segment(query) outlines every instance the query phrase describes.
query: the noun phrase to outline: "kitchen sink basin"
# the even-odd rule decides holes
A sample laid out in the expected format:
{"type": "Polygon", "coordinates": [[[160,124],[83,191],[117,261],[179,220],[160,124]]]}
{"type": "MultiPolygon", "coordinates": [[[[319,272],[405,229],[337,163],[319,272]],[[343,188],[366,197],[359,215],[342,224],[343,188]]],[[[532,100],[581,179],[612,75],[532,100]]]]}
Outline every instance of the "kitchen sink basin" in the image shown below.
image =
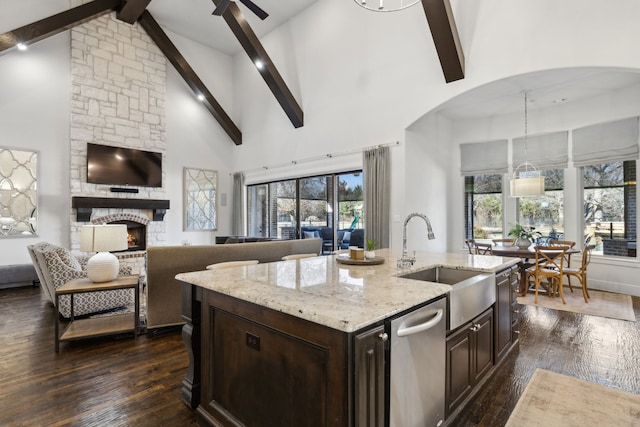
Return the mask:
{"type": "Polygon", "coordinates": [[[483,273],[478,271],[466,270],[443,267],[434,267],[416,271],[400,276],[400,277],[409,279],[440,283],[451,285],[455,285],[483,273]]]}
{"type": "Polygon", "coordinates": [[[400,278],[447,284],[453,287],[449,297],[449,325],[448,330],[453,330],[474,318],[496,302],[495,274],[485,272],[437,266],[415,271],[399,276],[400,278]]]}

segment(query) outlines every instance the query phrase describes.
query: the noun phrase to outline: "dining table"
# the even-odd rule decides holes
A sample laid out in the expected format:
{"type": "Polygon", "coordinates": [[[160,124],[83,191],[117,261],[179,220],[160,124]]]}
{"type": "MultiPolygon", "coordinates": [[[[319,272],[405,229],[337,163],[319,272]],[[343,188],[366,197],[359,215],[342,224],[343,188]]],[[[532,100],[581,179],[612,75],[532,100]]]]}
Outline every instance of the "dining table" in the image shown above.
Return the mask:
{"type": "MultiPolygon", "coordinates": [[[[519,296],[526,296],[528,286],[526,274],[526,269],[534,265],[535,257],[536,257],[535,244],[532,244],[527,247],[521,247],[513,245],[497,245],[493,246],[493,255],[507,257],[516,257],[522,260],[519,264],[520,280],[518,292],[519,296]]],[[[580,250],[576,248],[570,248],[565,252],[570,256],[576,253],[580,253],[580,250]]]]}

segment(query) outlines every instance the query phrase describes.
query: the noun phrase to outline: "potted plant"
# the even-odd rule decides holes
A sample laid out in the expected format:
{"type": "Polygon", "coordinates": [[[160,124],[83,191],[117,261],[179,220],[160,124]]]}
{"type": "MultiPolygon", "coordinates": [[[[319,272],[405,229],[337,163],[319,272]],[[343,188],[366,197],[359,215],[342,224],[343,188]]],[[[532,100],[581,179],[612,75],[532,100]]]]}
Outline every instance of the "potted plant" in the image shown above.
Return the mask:
{"type": "Polygon", "coordinates": [[[525,227],[518,223],[517,223],[509,230],[508,235],[515,239],[515,245],[521,248],[527,248],[534,242],[536,238],[541,236],[541,233],[536,231],[533,227],[525,227]]]}
{"type": "Polygon", "coordinates": [[[374,259],[375,257],[375,252],[376,243],[374,240],[368,239],[366,241],[366,250],[364,255],[366,260],[367,259],[374,259]]]}

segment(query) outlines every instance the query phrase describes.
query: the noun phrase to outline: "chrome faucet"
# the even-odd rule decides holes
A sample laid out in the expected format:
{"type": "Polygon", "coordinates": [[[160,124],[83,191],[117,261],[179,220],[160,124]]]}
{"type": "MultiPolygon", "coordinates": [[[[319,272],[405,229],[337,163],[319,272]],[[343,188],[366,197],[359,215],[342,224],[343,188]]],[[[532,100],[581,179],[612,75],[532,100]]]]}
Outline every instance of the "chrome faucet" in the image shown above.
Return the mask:
{"type": "Polygon", "coordinates": [[[428,230],[428,239],[435,239],[435,235],[434,235],[430,221],[426,215],[419,213],[410,213],[406,218],[404,222],[403,229],[403,247],[402,256],[397,262],[397,268],[407,268],[412,267],[416,260],[414,254],[413,258],[408,256],[407,241],[407,225],[410,220],[414,217],[419,217],[423,219],[426,223],[428,230]]]}

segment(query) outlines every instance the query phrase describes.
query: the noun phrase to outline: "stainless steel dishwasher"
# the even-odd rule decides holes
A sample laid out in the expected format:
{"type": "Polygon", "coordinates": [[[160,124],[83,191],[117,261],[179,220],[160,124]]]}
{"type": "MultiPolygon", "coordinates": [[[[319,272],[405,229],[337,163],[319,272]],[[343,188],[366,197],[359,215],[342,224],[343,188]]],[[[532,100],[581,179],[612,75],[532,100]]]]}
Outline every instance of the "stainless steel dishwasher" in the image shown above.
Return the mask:
{"type": "Polygon", "coordinates": [[[389,354],[390,365],[389,372],[389,427],[421,427],[438,426],[443,423],[445,412],[446,349],[445,345],[446,323],[446,297],[436,301],[389,321],[387,325],[390,337],[389,354]]]}

